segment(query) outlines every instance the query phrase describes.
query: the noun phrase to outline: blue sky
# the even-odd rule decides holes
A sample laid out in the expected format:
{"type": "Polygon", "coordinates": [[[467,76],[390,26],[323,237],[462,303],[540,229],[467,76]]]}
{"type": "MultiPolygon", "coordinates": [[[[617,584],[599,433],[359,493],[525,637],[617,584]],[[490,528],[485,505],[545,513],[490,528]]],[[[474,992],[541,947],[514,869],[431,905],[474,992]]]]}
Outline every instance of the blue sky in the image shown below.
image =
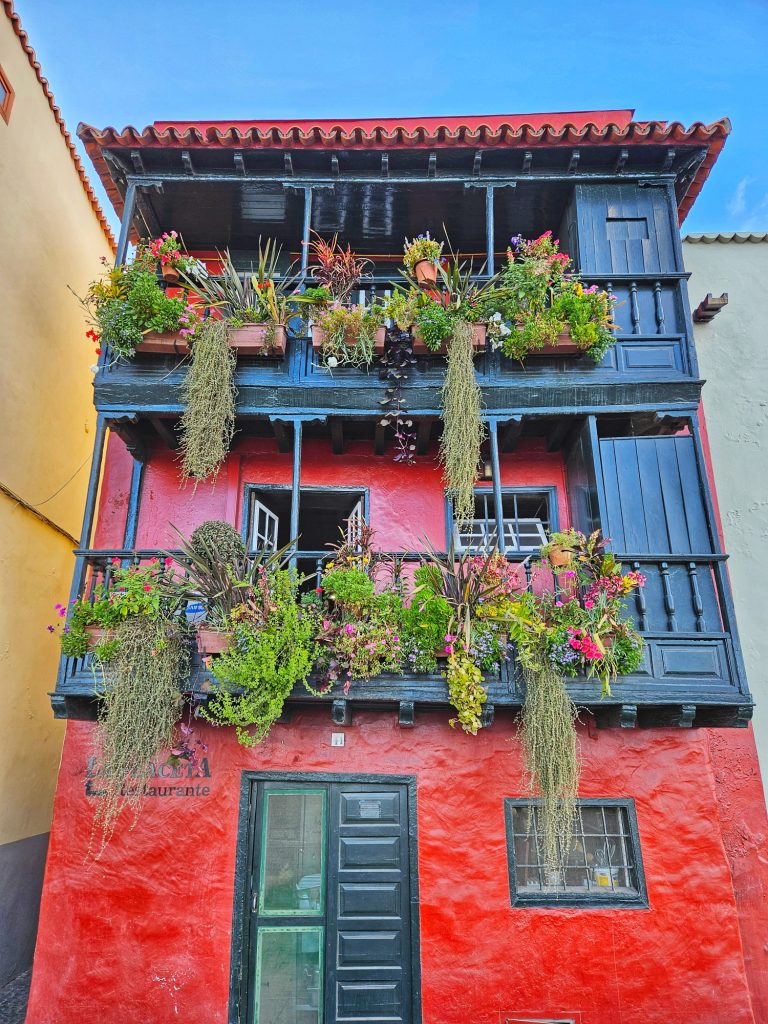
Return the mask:
{"type": "Polygon", "coordinates": [[[638,119],[709,121],[728,115],[734,131],[683,228],[687,231],[768,230],[768,134],[767,128],[768,0],[601,0],[574,2],[414,0],[323,0],[311,4],[295,0],[123,0],[17,0],[16,6],[71,131],[82,120],[98,126],[145,125],[155,120],[400,116],[634,108],[638,119]]]}

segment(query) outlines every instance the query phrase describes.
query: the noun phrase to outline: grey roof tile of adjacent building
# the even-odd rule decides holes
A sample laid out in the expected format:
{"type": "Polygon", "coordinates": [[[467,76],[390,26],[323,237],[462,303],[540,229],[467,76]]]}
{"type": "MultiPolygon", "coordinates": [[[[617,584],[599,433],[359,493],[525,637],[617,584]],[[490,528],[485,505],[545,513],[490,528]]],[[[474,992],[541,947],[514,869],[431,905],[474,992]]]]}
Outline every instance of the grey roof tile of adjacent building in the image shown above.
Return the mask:
{"type": "Polygon", "coordinates": [[[684,236],[683,241],[694,244],[731,243],[755,243],[768,242],[768,231],[764,232],[738,232],[716,233],[702,233],[688,234],[684,236]]]}

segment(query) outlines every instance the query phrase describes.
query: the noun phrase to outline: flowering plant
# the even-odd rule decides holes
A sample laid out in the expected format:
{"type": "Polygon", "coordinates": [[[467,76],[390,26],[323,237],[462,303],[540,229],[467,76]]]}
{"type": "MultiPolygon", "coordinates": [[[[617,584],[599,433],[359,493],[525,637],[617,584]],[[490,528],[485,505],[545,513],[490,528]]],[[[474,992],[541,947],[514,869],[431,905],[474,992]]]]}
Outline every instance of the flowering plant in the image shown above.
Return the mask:
{"type": "Polygon", "coordinates": [[[410,274],[414,273],[416,264],[425,260],[439,267],[442,255],[443,243],[439,243],[431,238],[429,232],[414,237],[410,242],[406,236],[405,240],[403,262],[410,274]]]}
{"type": "MultiPolygon", "coordinates": [[[[61,633],[61,653],[67,657],[82,657],[92,649],[103,661],[116,653],[114,638],[107,636],[95,644],[87,627],[94,626],[106,631],[114,630],[129,617],[142,616],[159,619],[161,611],[161,602],[167,595],[168,571],[173,559],[155,559],[144,565],[123,565],[118,557],[111,560],[111,575],[109,582],[97,585],[90,595],[72,601],[68,620],[61,633]]],[[[66,608],[59,604],[55,609],[60,619],[66,616],[66,608]]],[[[48,626],[49,633],[55,631],[54,626],[48,626]]]]}
{"type": "Polygon", "coordinates": [[[147,333],[152,332],[162,333],[197,330],[198,316],[180,295],[171,295],[160,287],[154,270],[155,262],[150,245],[139,243],[132,263],[111,268],[106,259],[101,260],[105,270],[100,277],[91,282],[85,296],[79,300],[85,312],[88,325],[86,336],[96,347],[96,354],[100,356],[103,345],[108,345],[117,356],[131,358],[147,333]]]}
{"type": "Polygon", "coordinates": [[[507,253],[507,263],[500,276],[500,287],[493,299],[495,309],[489,318],[496,322],[490,338],[492,346],[513,358],[522,359],[531,351],[556,344],[559,336],[568,328],[572,341],[598,363],[614,342],[612,313],[615,305],[615,297],[593,285],[586,287],[572,275],[570,258],[559,250],[559,240],[553,238],[550,230],[535,239],[527,240],[518,235],[512,238],[507,253]]]}
{"type": "Polygon", "coordinates": [[[645,584],[645,577],[639,572],[624,573],[612,554],[604,552],[606,542],[597,530],[588,537],[572,529],[565,536],[575,557],[569,562],[558,566],[545,559],[541,564],[555,573],[559,583],[558,592],[550,591],[538,594],[528,590],[502,607],[493,608],[490,613],[506,621],[516,642],[522,665],[536,668],[543,661],[563,674],[595,676],[600,678],[603,696],[611,694],[611,685],[617,677],[638,670],[643,658],[643,642],[626,615],[625,598],[645,584]]]}

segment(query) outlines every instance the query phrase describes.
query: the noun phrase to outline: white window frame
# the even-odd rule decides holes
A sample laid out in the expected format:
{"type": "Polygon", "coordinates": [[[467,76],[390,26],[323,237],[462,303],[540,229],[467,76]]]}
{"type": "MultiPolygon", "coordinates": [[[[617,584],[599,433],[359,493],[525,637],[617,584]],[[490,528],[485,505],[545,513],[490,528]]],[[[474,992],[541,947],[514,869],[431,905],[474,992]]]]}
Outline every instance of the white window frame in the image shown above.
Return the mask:
{"type": "Polygon", "coordinates": [[[277,551],[277,545],[279,522],[278,516],[274,513],[254,495],[252,499],[251,514],[251,537],[250,548],[254,551],[277,551]]]}

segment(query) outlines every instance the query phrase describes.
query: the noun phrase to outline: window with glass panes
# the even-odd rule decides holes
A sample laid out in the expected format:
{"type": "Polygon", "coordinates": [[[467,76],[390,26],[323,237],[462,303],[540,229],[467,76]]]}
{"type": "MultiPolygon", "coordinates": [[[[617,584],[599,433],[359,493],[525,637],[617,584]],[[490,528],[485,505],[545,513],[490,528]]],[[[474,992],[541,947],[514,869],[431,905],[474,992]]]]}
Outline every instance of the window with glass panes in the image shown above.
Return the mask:
{"type": "Polygon", "coordinates": [[[547,866],[543,861],[538,802],[508,799],[505,803],[511,896],[513,905],[614,905],[648,906],[634,804],[631,800],[580,800],[571,841],[558,867],[547,866]]]}
{"type": "MultiPolygon", "coordinates": [[[[546,533],[558,527],[552,521],[554,504],[554,489],[504,489],[502,493],[503,533],[504,549],[509,552],[527,552],[536,551],[546,543],[546,533]]],[[[496,546],[497,526],[493,490],[489,488],[477,488],[475,492],[474,518],[462,524],[454,524],[454,539],[457,550],[481,549],[496,546]]]]}

